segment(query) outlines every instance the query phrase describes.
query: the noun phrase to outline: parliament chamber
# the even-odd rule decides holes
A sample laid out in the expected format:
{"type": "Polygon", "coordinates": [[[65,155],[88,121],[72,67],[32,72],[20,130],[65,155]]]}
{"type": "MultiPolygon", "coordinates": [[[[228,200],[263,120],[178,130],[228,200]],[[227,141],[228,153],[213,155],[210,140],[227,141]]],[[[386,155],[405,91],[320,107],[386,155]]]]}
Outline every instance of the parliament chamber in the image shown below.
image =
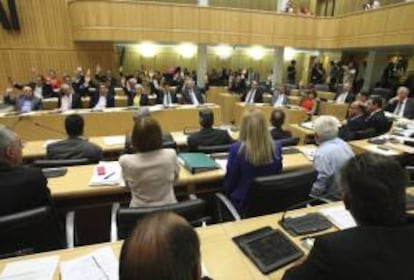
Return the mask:
{"type": "Polygon", "coordinates": [[[100,0],[10,0],[0,2],[0,230],[0,279],[170,279],[183,280],[216,279],[389,279],[412,279],[414,274],[407,257],[413,248],[414,170],[414,1],[405,0],[264,0],[259,1],[237,0],[100,0]]]}

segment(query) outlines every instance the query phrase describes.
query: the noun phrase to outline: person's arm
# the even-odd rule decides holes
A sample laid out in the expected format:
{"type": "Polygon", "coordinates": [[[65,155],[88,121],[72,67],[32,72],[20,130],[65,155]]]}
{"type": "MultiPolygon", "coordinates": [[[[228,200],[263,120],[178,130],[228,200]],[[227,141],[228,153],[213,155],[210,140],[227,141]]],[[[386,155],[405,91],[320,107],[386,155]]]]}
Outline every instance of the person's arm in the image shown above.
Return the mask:
{"type": "Polygon", "coordinates": [[[181,168],[179,162],[177,158],[176,152],[174,151],[175,155],[174,159],[175,163],[174,178],[174,181],[177,181],[179,179],[180,169],[181,168]]]}
{"type": "Polygon", "coordinates": [[[226,173],[224,180],[224,189],[226,193],[227,194],[231,194],[237,187],[240,175],[240,169],[239,160],[240,156],[238,154],[238,150],[240,146],[241,145],[235,145],[230,148],[230,152],[228,158],[226,173]]]}
{"type": "Polygon", "coordinates": [[[282,280],[304,280],[308,279],[311,280],[316,279],[320,280],[331,279],[335,279],[335,275],[333,275],[333,269],[330,263],[333,257],[329,256],[329,247],[327,243],[322,241],[317,238],[313,247],[310,253],[304,262],[287,270],[283,276],[282,280]]]}
{"type": "Polygon", "coordinates": [[[316,151],[315,155],[313,165],[318,174],[317,178],[312,187],[311,192],[312,195],[319,196],[323,195],[326,191],[327,189],[327,185],[328,181],[332,174],[332,168],[330,168],[329,163],[326,158],[322,155],[316,151]]]}

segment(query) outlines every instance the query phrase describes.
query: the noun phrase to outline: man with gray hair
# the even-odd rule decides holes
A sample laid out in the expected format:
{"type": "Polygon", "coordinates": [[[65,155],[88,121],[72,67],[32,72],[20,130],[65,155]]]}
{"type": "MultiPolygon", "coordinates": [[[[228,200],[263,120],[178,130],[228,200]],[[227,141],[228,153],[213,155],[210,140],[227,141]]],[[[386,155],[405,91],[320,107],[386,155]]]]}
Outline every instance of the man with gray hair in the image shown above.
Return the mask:
{"type": "Polygon", "coordinates": [[[2,194],[0,197],[0,216],[19,212],[41,206],[46,206],[51,205],[50,191],[47,187],[47,181],[40,169],[22,166],[22,150],[23,146],[21,140],[15,132],[4,126],[0,125],[0,189],[2,194]]]}
{"type": "Polygon", "coordinates": [[[313,185],[311,192],[311,196],[322,197],[331,200],[337,200],[341,199],[341,191],[338,185],[338,180],[337,175],[346,161],[354,156],[354,154],[351,148],[348,144],[338,137],[338,132],[339,122],[334,116],[320,116],[315,120],[313,124],[315,132],[315,139],[319,146],[315,153],[313,165],[318,174],[317,178],[313,185]]]}
{"type": "Polygon", "coordinates": [[[408,88],[404,86],[402,86],[397,89],[397,95],[393,98],[389,100],[389,104],[385,110],[393,113],[399,117],[405,117],[403,118],[413,119],[414,117],[414,101],[412,98],[408,98],[409,93],[410,93],[408,88]]]}

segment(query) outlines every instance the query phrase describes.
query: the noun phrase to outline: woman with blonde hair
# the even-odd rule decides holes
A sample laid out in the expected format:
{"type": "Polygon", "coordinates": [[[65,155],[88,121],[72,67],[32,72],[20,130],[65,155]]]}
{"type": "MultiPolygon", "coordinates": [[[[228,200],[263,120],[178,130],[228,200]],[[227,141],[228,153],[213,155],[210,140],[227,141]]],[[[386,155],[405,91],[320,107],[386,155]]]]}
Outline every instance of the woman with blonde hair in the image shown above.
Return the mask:
{"type": "Polygon", "coordinates": [[[267,122],[262,112],[254,110],[252,110],[245,113],[242,118],[239,141],[231,146],[227,166],[227,171],[224,184],[225,192],[236,208],[242,215],[246,207],[246,198],[248,194],[250,186],[255,177],[279,174],[282,170],[282,155],[281,146],[272,141],[267,122]]]}

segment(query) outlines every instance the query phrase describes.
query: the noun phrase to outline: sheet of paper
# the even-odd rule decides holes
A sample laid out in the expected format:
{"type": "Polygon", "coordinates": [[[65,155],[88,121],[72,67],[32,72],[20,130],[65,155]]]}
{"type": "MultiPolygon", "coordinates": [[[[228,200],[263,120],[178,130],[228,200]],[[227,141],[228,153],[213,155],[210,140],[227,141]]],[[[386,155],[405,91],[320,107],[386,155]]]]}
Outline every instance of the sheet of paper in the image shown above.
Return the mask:
{"type": "Polygon", "coordinates": [[[338,206],[327,208],[320,210],[321,215],[322,214],[329,220],[339,229],[341,230],[354,227],[356,226],[356,223],[350,212],[342,205],[343,206],[338,206]]]}
{"type": "Polygon", "coordinates": [[[54,274],[58,264],[60,258],[57,254],[53,256],[45,257],[13,262],[6,265],[3,271],[0,276],[0,280],[44,280],[53,279],[54,274]]]}
{"type": "Polygon", "coordinates": [[[308,148],[304,147],[299,149],[302,153],[304,155],[311,161],[315,160],[314,159],[315,154],[316,150],[316,147],[310,147],[308,148]]]}
{"type": "Polygon", "coordinates": [[[103,137],[103,141],[105,145],[110,146],[124,145],[125,143],[125,136],[109,136],[107,137],[103,137]]]}
{"type": "Polygon", "coordinates": [[[313,123],[309,121],[310,122],[304,122],[300,124],[300,126],[310,130],[313,130],[313,123]]]}
{"type": "Polygon", "coordinates": [[[227,171],[227,159],[215,159],[215,161],[219,166],[222,170],[227,171]]]}
{"type": "Polygon", "coordinates": [[[91,179],[89,183],[90,186],[106,186],[110,185],[117,186],[124,186],[125,184],[123,180],[122,175],[121,167],[117,161],[113,161],[115,162],[101,162],[97,165],[94,167],[93,172],[91,179]],[[99,174],[98,174],[98,169],[103,169],[105,173],[99,174]]]}
{"type": "Polygon", "coordinates": [[[111,247],[108,246],[97,250],[89,254],[69,261],[61,262],[60,266],[61,276],[61,280],[85,280],[83,279],[92,280],[119,280],[118,271],[118,262],[115,256],[111,247]]]}
{"type": "Polygon", "coordinates": [[[155,105],[153,106],[149,106],[148,108],[149,112],[153,112],[162,111],[164,109],[163,106],[164,105],[155,105]]]}
{"type": "Polygon", "coordinates": [[[202,277],[210,277],[209,273],[204,263],[205,262],[201,262],[201,271],[202,277]]]}
{"type": "Polygon", "coordinates": [[[178,146],[183,146],[187,145],[187,141],[188,135],[186,135],[182,133],[175,133],[177,134],[172,134],[174,140],[178,146]]]}

